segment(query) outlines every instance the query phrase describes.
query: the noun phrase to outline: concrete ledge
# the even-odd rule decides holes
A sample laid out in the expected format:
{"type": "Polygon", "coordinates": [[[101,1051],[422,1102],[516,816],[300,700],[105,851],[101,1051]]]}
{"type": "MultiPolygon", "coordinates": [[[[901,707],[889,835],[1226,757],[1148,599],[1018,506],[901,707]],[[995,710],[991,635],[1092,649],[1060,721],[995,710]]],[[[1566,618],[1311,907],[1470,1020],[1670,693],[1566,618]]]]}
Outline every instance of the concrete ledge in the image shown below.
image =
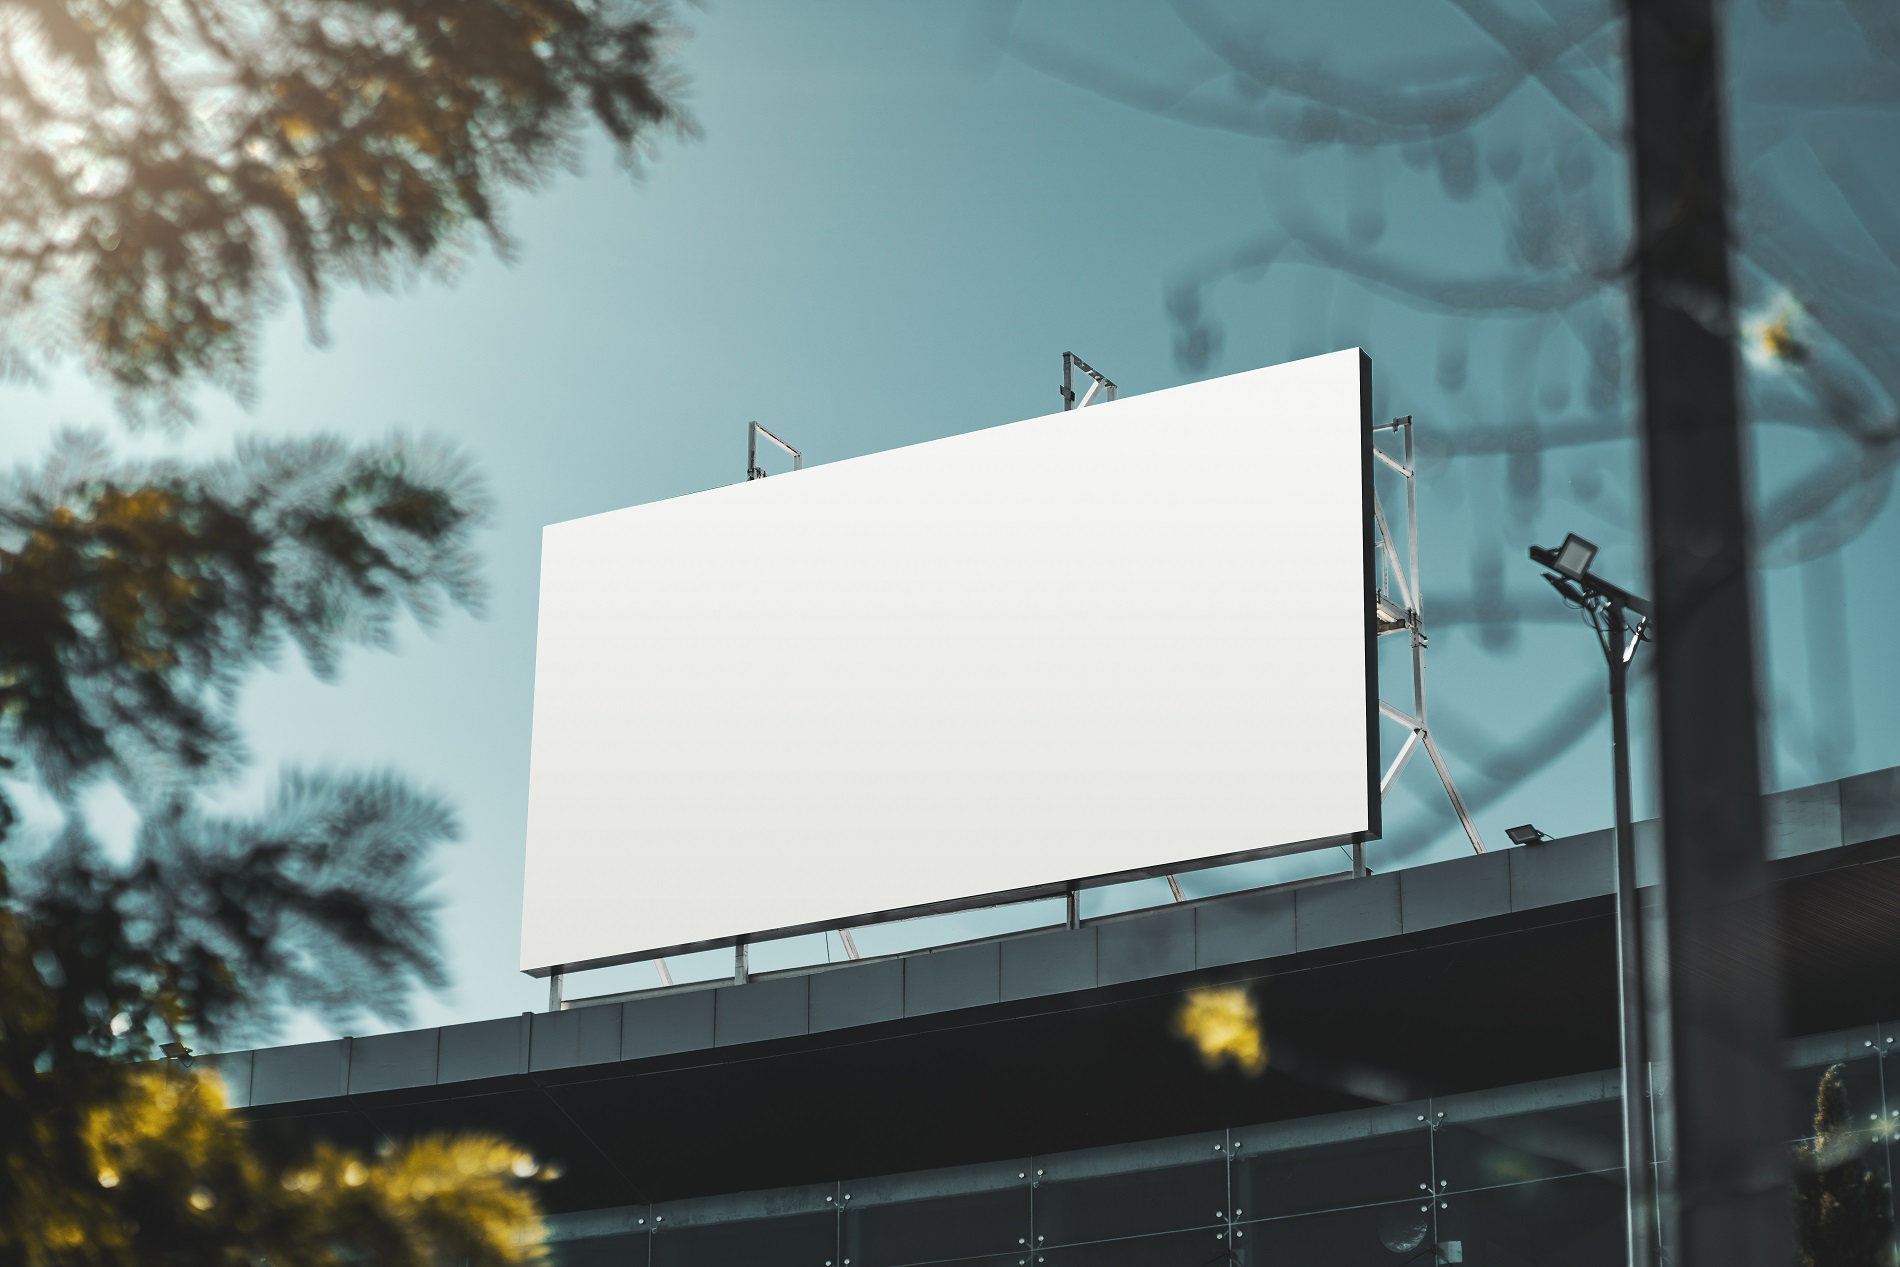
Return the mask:
{"type": "Polygon", "coordinates": [[[1763,829],[1767,856],[1771,859],[1780,859],[1841,847],[1843,834],[1842,825],[1841,784],[1827,783],[1773,794],[1763,799],[1763,829]]]}
{"type": "Polygon", "coordinates": [[[1099,984],[1106,985],[1189,972],[1196,967],[1195,911],[1186,907],[1106,920],[1097,925],[1099,984]]]}
{"type": "Polygon", "coordinates": [[[1279,891],[1241,895],[1220,901],[1201,904],[1196,908],[1196,962],[1199,967],[1219,966],[1293,954],[1295,950],[1295,891],[1279,891]]]}
{"type": "Polygon", "coordinates": [[[1397,871],[1400,888],[1401,927],[1404,932],[1419,931],[1511,912],[1510,856],[1506,853],[1488,853],[1397,871]]]}
{"type": "Polygon", "coordinates": [[[810,978],[810,1031],[820,1032],[899,1019],[903,1016],[904,968],[902,961],[894,959],[841,967],[813,974],[810,978]]]}
{"type": "Polygon", "coordinates": [[[532,1023],[530,1069],[536,1071],[574,1067],[581,1065],[614,1062],[620,1060],[623,1022],[623,1005],[600,1005],[534,1015],[532,1023]]]}
{"type": "Polygon", "coordinates": [[[809,977],[796,977],[758,980],[713,991],[715,1015],[714,1044],[720,1046],[762,1041],[809,1033],[809,977]]]}
{"type": "Polygon", "coordinates": [[[1000,951],[997,943],[991,942],[919,954],[905,958],[904,1015],[915,1016],[988,1004],[1000,1001],[1000,951]]]}
{"type": "Polygon", "coordinates": [[[701,990],[685,993],[655,996],[626,1003],[623,1010],[622,1058],[630,1060],[714,1046],[714,991],[701,990]]]}
{"type": "Polygon", "coordinates": [[[1613,893],[1614,889],[1613,833],[1608,829],[1538,845],[1516,847],[1505,851],[1511,867],[1511,910],[1520,911],[1613,893]]]}
{"type": "Polygon", "coordinates": [[[1302,951],[1397,935],[1401,930],[1398,873],[1386,873],[1353,880],[1336,881],[1296,890],[1295,948],[1302,951]]]}
{"type": "Polygon", "coordinates": [[[347,1095],[348,1060],[347,1055],[350,1039],[336,1039],[327,1041],[258,1050],[254,1052],[251,1091],[251,1105],[263,1105],[347,1095]]]}
{"type": "Polygon", "coordinates": [[[443,1083],[517,1074],[527,1071],[526,1046],[526,1020],[522,1017],[509,1017],[488,1021],[444,1027],[441,1032],[437,1078],[443,1083]]]}
{"type": "Polygon", "coordinates": [[[227,1054],[207,1056],[201,1059],[202,1066],[218,1076],[224,1088],[227,1105],[233,1108],[250,1107],[251,1101],[254,1052],[245,1051],[227,1054]]]}
{"type": "Polygon", "coordinates": [[[1001,944],[1001,999],[1012,1000],[1066,993],[1095,987],[1098,983],[1098,930],[1092,926],[1075,929],[1061,929],[1006,941],[1001,944]]]}
{"type": "Polygon", "coordinates": [[[1900,834],[1900,766],[1855,776],[1839,781],[1839,790],[1843,844],[1853,845],[1900,834]]]}
{"type": "Polygon", "coordinates": [[[411,1086],[430,1085],[436,1081],[438,1050],[441,1033],[439,1029],[378,1035],[353,1040],[349,1054],[348,1089],[351,1095],[411,1086]]]}

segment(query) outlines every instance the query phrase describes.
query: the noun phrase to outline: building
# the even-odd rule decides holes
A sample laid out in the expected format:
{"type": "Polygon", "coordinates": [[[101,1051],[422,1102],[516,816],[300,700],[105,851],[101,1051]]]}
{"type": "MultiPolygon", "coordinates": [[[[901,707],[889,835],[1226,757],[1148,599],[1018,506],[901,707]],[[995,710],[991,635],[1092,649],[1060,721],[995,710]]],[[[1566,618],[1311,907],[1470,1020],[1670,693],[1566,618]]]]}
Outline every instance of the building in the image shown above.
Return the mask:
{"type": "MultiPolygon", "coordinates": [[[[212,1057],[242,1112],[263,1129],[372,1145],[380,1138],[456,1128],[500,1131],[562,1167],[545,1190],[557,1260],[566,1267],[883,1267],[952,1262],[974,1267],[1207,1267],[1211,1264],[1608,1264],[1621,1261],[1622,1187],[1611,834],[1595,833],[1359,878],[1233,895],[931,951],[599,1000],[574,1000],[552,1013],[212,1057]],[[1271,1057],[1264,1074],[1206,1066],[1172,1026],[1185,991],[1213,984],[1244,984],[1258,1004],[1271,1057]]],[[[1900,1091],[1886,1087],[1883,1060],[1900,1034],[1900,768],[1770,796],[1767,827],[1787,929],[1789,1139],[1805,1133],[1821,1072],[1840,1063],[1870,1169],[1886,1174],[1900,1091]]],[[[1653,866],[1656,824],[1638,824],[1639,848],[1653,866]]]]}

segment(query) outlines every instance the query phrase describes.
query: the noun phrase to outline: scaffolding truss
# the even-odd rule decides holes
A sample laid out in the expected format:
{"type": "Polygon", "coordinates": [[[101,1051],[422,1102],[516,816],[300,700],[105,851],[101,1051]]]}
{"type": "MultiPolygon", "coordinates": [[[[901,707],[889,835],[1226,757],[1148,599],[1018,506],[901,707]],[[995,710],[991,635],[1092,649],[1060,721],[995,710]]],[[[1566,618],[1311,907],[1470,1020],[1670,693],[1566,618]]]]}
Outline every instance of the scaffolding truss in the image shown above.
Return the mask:
{"type": "MultiPolygon", "coordinates": [[[[1416,751],[1423,749],[1433,764],[1444,791],[1475,852],[1486,852],[1482,839],[1429,727],[1424,667],[1427,639],[1423,625],[1419,562],[1415,448],[1412,418],[1409,414],[1373,428],[1372,451],[1376,460],[1403,478],[1405,505],[1405,556],[1403,560],[1375,484],[1374,499],[1375,547],[1378,557],[1375,615],[1377,635],[1405,634],[1410,646],[1412,698],[1409,711],[1380,698],[1380,714],[1410,732],[1381,778],[1379,790],[1383,800],[1416,751]],[[1379,444],[1381,436],[1397,434],[1402,442],[1400,456],[1395,456],[1379,444]]],[[[1363,845],[1354,849],[1355,872],[1364,872],[1363,845]]]]}
{"type": "Polygon", "coordinates": [[[748,447],[746,477],[747,481],[766,478],[768,473],[758,465],[758,440],[762,436],[791,457],[794,471],[802,469],[802,453],[753,420],[748,425],[748,447]]]}
{"type": "Polygon", "coordinates": [[[1117,385],[1071,352],[1063,353],[1063,381],[1059,390],[1063,401],[1063,410],[1067,411],[1085,407],[1092,403],[1099,391],[1105,401],[1114,401],[1117,396],[1117,385]],[[1074,388],[1074,376],[1077,370],[1093,381],[1078,402],[1074,388]]]}

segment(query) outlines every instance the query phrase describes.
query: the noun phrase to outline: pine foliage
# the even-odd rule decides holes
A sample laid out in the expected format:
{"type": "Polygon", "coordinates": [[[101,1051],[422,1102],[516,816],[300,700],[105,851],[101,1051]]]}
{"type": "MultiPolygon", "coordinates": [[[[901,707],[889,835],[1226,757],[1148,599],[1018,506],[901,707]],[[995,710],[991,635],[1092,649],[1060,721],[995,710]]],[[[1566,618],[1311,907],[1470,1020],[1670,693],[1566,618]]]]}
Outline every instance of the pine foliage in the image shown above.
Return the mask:
{"type": "Polygon", "coordinates": [[[217,463],[116,460],[99,436],[66,435],[46,463],[0,483],[0,745],[14,791],[32,788],[40,807],[0,822],[0,1265],[252,1263],[517,1264],[541,1256],[534,1160],[501,1140],[476,1135],[393,1142],[375,1158],[327,1147],[270,1159],[228,1111],[214,1075],[158,1056],[165,1043],[201,1047],[264,1034],[287,1006],[341,1022],[364,1011],[400,1020],[412,982],[441,983],[427,861],[458,829],[450,808],[389,772],[286,771],[258,813],[217,813],[204,795],[246,764],[233,713],[244,674],[294,645],[318,672],[330,672],[346,647],[385,645],[403,612],[425,620],[481,599],[469,538],[486,513],[485,495],[467,464],[449,448],[399,439],[363,447],[328,438],[244,445],[217,463]],[[90,838],[79,798],[111,782],[140,815],[129,855],[114,856],[90,838]]]}
{"type": "MultiPolygon", "coordinates": [[[[363,1012],[400,1022],[413,983],[441,984],[427,858],[458,829],[448,806],[387,771],[285,770],[256,812],[231,812],[214,799],[249,764],[235,712],[247,676],[293,650],[321,677],[352,647],[388,647],[399,624],[481,604],[472,536],[489,511],[479,479],[453,447],[405,438],[356,445],[331,436],[243,441],[220,460],[124,457],[98,433],[62,434],[44,461],[0,478],[0,1266],[227,1264],[502,1267],[543,1256],[533,1180],[548,1170],[504,1141],[477,1135],[388,1141],[376,1156],[255,1141],[188,1050],[261,1039],[287,1007],[340,1023],[363,1012]],[[109,851],[91,836],[85,798],[108,785],[122,794],[138,822],[129,850],[109,851]]],[[[298,292],[315,336],[328,290],[341,281],[385,287],[451,265],[480,234],[507,251],[499,200],[575,159],[582,128],[600,128],[631,167],[659,130],[688,130],[668,52],[675,35],[663,0],[0,0],[0,375],[75,355],[119,394],[128,419],[185,420],[192,391],[209,382],[248,395],[260,320],[287,286],[298,292]]]]}

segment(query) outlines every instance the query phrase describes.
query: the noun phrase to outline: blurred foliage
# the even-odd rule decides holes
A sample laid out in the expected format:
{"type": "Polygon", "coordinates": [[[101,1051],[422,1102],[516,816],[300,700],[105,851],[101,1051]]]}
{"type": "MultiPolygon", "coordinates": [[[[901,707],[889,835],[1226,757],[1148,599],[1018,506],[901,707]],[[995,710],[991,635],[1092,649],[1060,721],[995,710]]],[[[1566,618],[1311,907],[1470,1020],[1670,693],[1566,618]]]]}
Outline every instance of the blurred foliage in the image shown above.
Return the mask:
{"type": "Polygon", "coordinates": [[[1891,1195],[1888,1182],[1870,1168],[1864,1155],[1874,1140],[1868,1132],[1855,1132],[1849,1120],[1841,1067],[1828,1068],[1817,1086],[1813,1139],[1795,1148],[1794,1211],[1798,1267],[1882,1267],[1893,1262],[1891,1195]]]}
{"type": "Polygon", "coordinates": [[[1216,1068],[1231,1060],[1236,1067],[1252,1077],[1264,1073],[1269,1059],[1255,1003],[1244,986],[1198,988],[1187,993],[1173,1021],[1174,1034],[1194,1045],[1208,1069],[1216,1068]]]}
{"type": "Polygon", "coordinates": [[[234,773],[244,757],[230,715],[242,676],[293,641],[316,671],[327,675],[345,645],[386,646],[396,617],[407,611],[427,623],[448,604],[475,605],[481,596],[469,534],[487,513],[486,499],[467,463],[443,446],[401,439],[358,449],[332,437],[242,442],[227,460],[203,464],[115,459],[104,437],[67,432],[42,466],[0,481],[0,664],[0,740],[29,764],[20,772],[67,800],[94,778],[111,777],[141,809],[162,804],[199,783],[234,773]]]}
{"type": "Polygon", "coordinates": [[[631,166],[659,128],[688,129],[668,56],[675,31],[660,0],[59,0],[0,0],[0,309],[8,366],[28,373],[50,354],[76,351],[118,391],[134,417],[184,418],[187,388],[206,381],[247,392],[260,317],[289,275],[317,335],[326,289],[337,278],[382,286],[451,260],[477,230],[506,250],[497,197],[506,187],[532,185],[575,157],[581,128],[597,124],[631,166]]]}
{"type": "MultiPolygon", "coordinates": [[[[477,1136],[391,1141],[373,1158],[326,1147],[261,1148],[188,1050],[262,1038],[287,1007],[336,1023],[365,1012],[401,1022],[413,983],[442,984],[426,859],[458,830],[449,807],[388,772],[285,771],[255,813],[227,813],[215,799],[248,764],[235,713],[245,678],[293,646],[320,677],[352,646],[389,647],[398,624],[481,603],[471,536],[489,511],[480,480],[452,448],[404,438],[357,446],[332,437],[244,441],[221,460],[123,457],[101,434],[62,434],[43,462],[0,479],[0,1263],[511,1264],[542,1257],[539,1211],[529,1181],[547,1170],[503,1141],[477,1136]],[[136,819],[130,842],[111,849],[95,838],[87,797],[116,791],[136,819]]],[[[187,419],[190,393],[206,383],[248,394],[260,321],[289,278],[316,336],[327,290],[340,280],[385,287],[452,264],[480,233],[507,252],[497,197],[575,161],[582,127],[599,127],[631,167],[659,129],[687,130],[667,52],[675,35],[663,0],[0,0],[0,369],[19,375],[74,353],[117,390],[129,421],[187,419]]]]}
{"type": "Polygon", "coordinates": [[[365,1011],[400,1019],[411,982],[441,983],[425,860],[457,827],[449,808],[389,773],[286,772],[257,814],[214,813],[206,793],[245,765],[233,715],[243,675],[293,642],[320,673],[348,646],[385,644],[400,613],[430,620],[448,604],[473,605],[480,596],[469,539],[487,511],[481,485],[453,451],[400,439],[358,448],[330,438],[241,445],[229,459],[206,463],[115,459],[101,437],[67,434],[44,464],[0,482],[0,747],[9,778],[0,789],[0,1263],[518,1264],[541,1256],[534,1160],[500,1140],[477,1136],[394,1142],[370,1159],[327,1147],[268,1161],[224,1103],[216,1076],[156,1054],[262,1035],[286,1006],[339,1021],[365,1011]],[[102,785],[115,786],[139,816],[130,848],[111,852],[92,838],[80,798],[102,785]]]}

